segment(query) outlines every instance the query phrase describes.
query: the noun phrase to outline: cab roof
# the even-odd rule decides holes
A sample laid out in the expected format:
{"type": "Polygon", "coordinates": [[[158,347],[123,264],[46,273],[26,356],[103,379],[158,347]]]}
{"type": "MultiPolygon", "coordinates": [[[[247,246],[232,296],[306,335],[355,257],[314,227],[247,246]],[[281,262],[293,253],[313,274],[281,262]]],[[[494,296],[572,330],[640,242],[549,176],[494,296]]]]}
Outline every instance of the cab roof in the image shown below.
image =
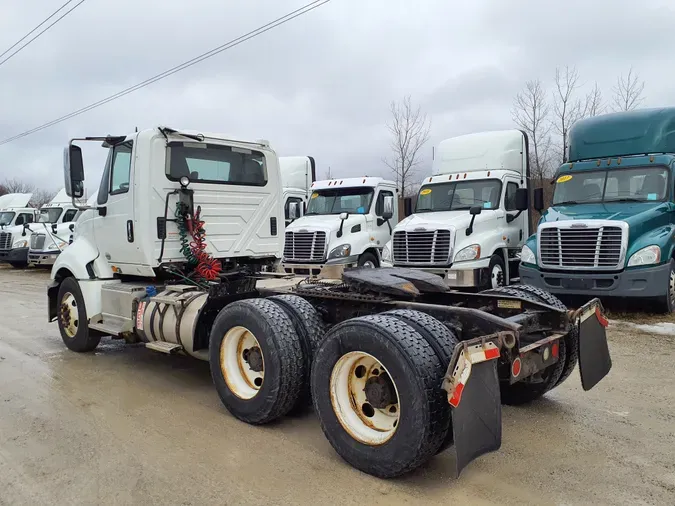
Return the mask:
{"type": "Polygon", "coordinates": [[[587,160],[609,158],[623,156],[668,153],[675,153],[675,107],[636,110],[607,114],[581,120],[575,123],[569,133],[568,162],[587,160]]]}

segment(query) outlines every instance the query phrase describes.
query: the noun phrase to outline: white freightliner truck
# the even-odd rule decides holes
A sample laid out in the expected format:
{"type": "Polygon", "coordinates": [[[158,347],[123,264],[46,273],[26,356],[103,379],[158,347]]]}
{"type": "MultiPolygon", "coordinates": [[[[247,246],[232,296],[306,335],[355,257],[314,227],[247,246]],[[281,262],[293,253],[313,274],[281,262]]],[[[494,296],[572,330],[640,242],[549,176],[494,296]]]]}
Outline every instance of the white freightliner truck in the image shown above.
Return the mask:
{"type": "Polygon", "coordinates": [[[297,217],[301,216],[305,213],[311,185],[316,180],[316,168],[314,158],[309,156],[287,156],[285,157],[279,157],[279,162],[283,187],[283,197],[285,221],[285,226],[288,226],[295,218],[291,218],[291,206],[296,209],[297,217]]]}
{"type": "MultiPolygon", "coordinates": [[[[311,401],[331,446],[352,466],[379,477],[394,477],[416,468],[444,449],[454,447],[458,471],[482,454],[499,448],[501,441],[501,402],[521,404],[540,397],[566,379],[579,361],[583,387],[592,388],[611,368],[601,307],[596,298],[577,311],[569,311],[548,293],[525,286],[499,288],[483,294],[452,293],[438,276],[414,269],[346,269],[339,280],[308,280],[286,288],[264,289],[256,285],[262,269],[277,261],[283,238],[282,186],[278,158],[266,141],[248,142],[225,136],[158,127],[116,137],[91,137],[71,140],[65,154],[66,191],[75,199],[83,196],[84,171],[80,141],[102,142],[109,152],[96,203],[82,210],[73,243],[56,258],[47,292],[49,320],[56,321],[65,346],[76,352],[92,351],[105,335],[165,353],[181,353],[209,362],[214,385],[224,406],[237,418],[252,425],[269,422],[311,401]]],[[[385,197],[383,215],[394,213],[393,203],[385,197]]]]}
{"type": "Polygon", "coordinates": [[[29,242],[28,263],[37,266],[51,266],[62,250],[68,246],[75,222],[81,212],[74,206],[71,199],[63,188],[51,201],[40,208],[37,222],[26,228],[31,232],[29,242]]]}
{"type": "Polygon", "coordinates": [[[27,207],[33,193],[14,193],[0,196],[0,263],[5,262],[16,268],[22,268],[28,266],[27,259],[30,238],[23,226],[35,222],[37,212],[35,208],[27,207]]]}
{"type": "MultiPolygon", "coordinates": [[[[282,266],[282,270],[290,274],[335,277],[344,268],[358,266],[373,268],[380,266],[380,251],[390,239],[392,230],[398,220],[396,183],[377,177],[357,177],[317,181],[310,186],[312,191],[306,213],[286,227],[282,266]]],[[[291,217],[300,216],[299,206],[291,207],[291,217]]]]}
{"type": "Polygon", "coordinates": [[[525,239],[529,236],[528,189],[528,150],[526,133],[516,130],[475,133],[441,141],[435,153],[433,175],[422,180],[414,213],[401,221],[394,230],[393,239],[383,250],[383,260],[390,265],[418,268],[439,275],[452,288],[494,288],[505,285],[516,278],[520,251],[525,239]]]}

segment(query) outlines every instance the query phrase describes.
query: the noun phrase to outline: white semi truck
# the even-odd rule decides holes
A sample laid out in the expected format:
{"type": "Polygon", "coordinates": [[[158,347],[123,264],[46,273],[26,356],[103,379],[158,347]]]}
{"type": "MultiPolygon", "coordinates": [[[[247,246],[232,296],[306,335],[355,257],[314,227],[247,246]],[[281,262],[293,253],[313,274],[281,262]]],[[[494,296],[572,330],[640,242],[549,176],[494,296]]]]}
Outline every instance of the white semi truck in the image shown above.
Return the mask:
{"type": "Polygon", "coordinates": [[[302,216],[305,212],[311,186],[316,178],[316,167],[314,158],[309,156],[288,156],[284,157],[279,157],[279,162],[283,187],[283,197],[285,221],[286,226],[290,225],[294,218],[291,218],[291,207],[296,208],[297,217],[302,216]]]}
{"type": "MultiPolygon", "coordinates": [[[[312,191],[306,213],[286,227],[282,266],[282,270],[290,274],[331,277],[339,276],[340,271],[349,267],[361,266],[372,268],[380,266],[380,251],[390,239],[392,230],[398,220],[398,204],[396,184],[378,177],[361,177],[316,181],[311,186],[312,191]]],[[[299,206],[291,207],[291,217],[300,216],[299,206]]]]}
{"type": "Polygon", "coordinates": [[[530,231],[528,204],[528,142],[526,134],[517,130],[476,133],[448,139],[441,142],[435,152],[433,174],[422,181],[414,213],[400,222],[394,231],[392,240],[383,250],[383,260],[389,265],[411,267],[433,273],[443,278],[449,287],[460,289],[475,288],[487,289],[507,285],[516,278],[521,248],[530,231]]]}
{"type": "Polygon", "coordinates": [[[31,225],[27,228],[31,232],[29,242],[28,263],[37,266],[51,266],[62,250],[69,244],[74,224],[80,213],[79,209],[74,206],[71,199],[63,188],[51,201],[40,208],[37,223],[31,225]]]}
{"type": "Polygon", "coordinates": [[[28,254],[30,237],[26,231],[25,226],[35,221],[37,212],[36,208],[28,207],[32,193],[14,193],[0,196],[0,263],[5,262],[16,268],[22,268],[28,266],[28,254]]]}
{"type": "MultiPolygon", "coordinates": [[[[501,442],[501,402],[521,404],[541,396],[567,378],[579,360],[583,387],[592,388],[611,368],[600,303],[595,299],[576,311],[569,311],[549,294],[522,286],[497,289],[489,294],[452,293],[438,276],[412,269],[348,269],[339,280],[310,280],[287,288],[263,289],[256,285],[262,270],[277,261],[283,245],[282,186],[278,158],[267,141],[241,141],[228,136],[156,127],[127,135],[73,139],[65,152],[66,191],[75,199],[82,197],[85,180],[80,141],[102,142],[109,152],[96,203],[82,210],[73,243],[56,258],[47,292],[49,321],[56,321],[65,346],[76,352],[94,351],[103,335],[145,345],[151,351],[185,354],[208,362],[217,393],[230,414],[247,423],[264,424],[312,402],[330,445],[352,466],[379,477],[393,477],[415,469],[439,452],[454,447],[458,471],[484,453],[498,449],[501,442]]],[[[332,215],[341,222],[345,241],[356,224],[332,215]]],[[[391,200],[384,198],[382,219],[394,211],[391,200]]]]}

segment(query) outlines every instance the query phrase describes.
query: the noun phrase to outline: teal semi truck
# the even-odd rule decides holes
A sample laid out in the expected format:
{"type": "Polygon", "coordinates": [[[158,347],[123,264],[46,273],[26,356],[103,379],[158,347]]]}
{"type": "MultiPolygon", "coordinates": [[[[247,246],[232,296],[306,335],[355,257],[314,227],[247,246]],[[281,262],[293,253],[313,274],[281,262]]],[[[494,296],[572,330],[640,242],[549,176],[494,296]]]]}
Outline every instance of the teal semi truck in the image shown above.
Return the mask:
{"type": "MultiPolygon", "coordinates": [[[[663,312],[673,312],[675,305],[675,107],[614,113],[581,120],[569,132],[568,161],[559,168],[553,181],[554,187],[552,204],[542,215],[535,234],[529,237],[521,251],[520,277],[522,283],[536,286],[561,296],[616,297],[640,298],[649,301],[653,308],[663,312]]],[[[541,210],[543,206],[542,189],[536,189],[534,195],[534,207],[541,210]]]]}

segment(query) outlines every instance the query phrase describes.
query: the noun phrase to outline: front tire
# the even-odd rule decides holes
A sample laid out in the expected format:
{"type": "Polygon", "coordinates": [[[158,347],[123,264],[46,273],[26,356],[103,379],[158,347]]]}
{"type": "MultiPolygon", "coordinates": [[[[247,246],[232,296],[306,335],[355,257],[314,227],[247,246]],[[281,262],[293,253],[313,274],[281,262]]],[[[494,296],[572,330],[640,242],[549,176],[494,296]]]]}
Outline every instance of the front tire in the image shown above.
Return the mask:
{"type": "Polygon", "coordinates": [[[484,288],[487,289],[493,289],[504,286],[508,284],[508,280],[506,280],[506,271],[504,261],[501,256],[496,254],[491,257],[488,269],[488,278],[486,281],[484,288]]]}
{"type": "Polygon", "coordinates": [[[445,440],[447,433],[446,419],[449,407],[438,382],[444,372],[439,359],[431,346],[413,327],[395,317],[381,314],[351,319],[337,325],[329,331],[317,352],[312,370],[312,398],[323,431],[335,451],[352,466],[366,473],[383,478],[391,478],[408,472],[422,465],[436,453],[445,440]]]}
{"type": "Polygon", "coordinates": [[[231,303],[221,310],[215,320],[210,334],[209,359],[211,374],[220,399],[228,411],[238,419],[251,424],[262,424],[270,422],[288,413],[297,403],[301,393],[305,374],[305,364],[301,342],[291,320],[279,305],[268,299],[248,299],[231,303]]]}
{"type": "Polygon", "coordinates": [[[669,314],[675,312],[675,260],[671,259],[668,280],[667,290],[666,294],[657,299],[658,312],[669,314]]]}
{"type": "Polygon", "coordinates": [[[63,342],[71,351],[80,352],[89,352],[94,350],[99,344],[101,336],[93,333],[89,330],[86,308],[83,296],[77,280],[71,277],[67,277],[59,286],[58,295],[57,318],[59,329],[63,342]]]}
{"type": "Polygon", "coordinates": [[[358,263],[358,267],[373,268],[379,267],[379,262],[377,258],[373,253],[369,252],[364,252],[359,258],[358,263]]]}

